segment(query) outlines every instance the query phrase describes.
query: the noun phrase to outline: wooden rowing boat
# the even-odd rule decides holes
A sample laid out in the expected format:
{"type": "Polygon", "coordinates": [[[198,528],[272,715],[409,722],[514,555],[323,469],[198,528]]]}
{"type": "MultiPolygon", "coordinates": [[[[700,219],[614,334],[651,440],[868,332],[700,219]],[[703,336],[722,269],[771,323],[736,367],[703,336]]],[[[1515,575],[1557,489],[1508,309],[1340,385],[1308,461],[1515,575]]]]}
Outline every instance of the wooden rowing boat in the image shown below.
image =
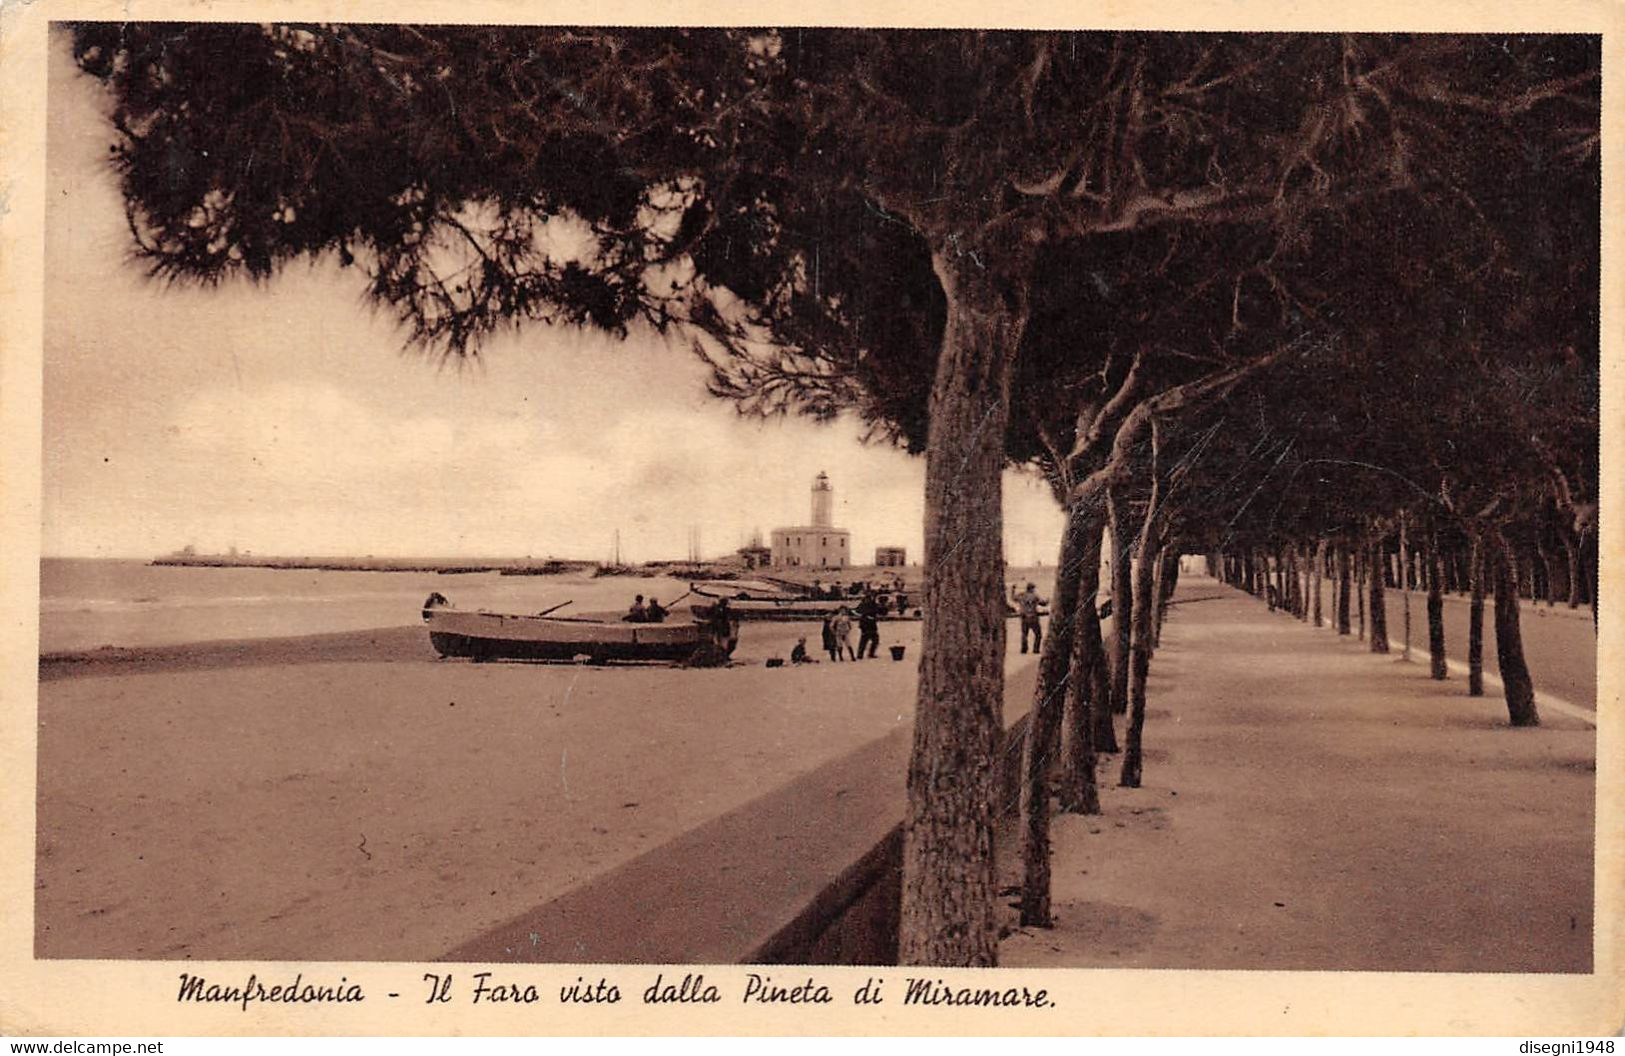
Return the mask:
{"type": "Polygon", "coordinates": [[[712,580],[689,583],[691,592],[700,596],[716,599],[729,599],[730,603],[740,600],[792,601],[810,598],[809,592],[804,589],[791,589],[779,584],[761,580],[712,580]]]}
{"type": "MultiPolygon", "coordinates": [[[[771,599],[727,600],[727,614],[734,619],[741,621],[806,621],[819,622],[845,608],[855,622],[858,598],[837,600],[805,598],[771,599]]],[[[921,619],[921,610],[917,607],[908,607],[899,611],[890,596],[881,596],[886,609],[876,618],[881,621],[916,620],[921,619]]],[[[693,610],[698,617],[707,618],[715,611],[714,606],[697,604],[693,610]]]]}
{"type": "Polygon", "coordinates": [[[422,614],[434,649],[443,657],[463,657],[479,661],[498,660],[571,661],[581,657],[592,663],[654,661],[703,664],[725,662],[737,643],[737,622],[709,612],[704,620],[675,618],[663,623],[627,623],[614,616],[577,616],[525,615],[459,610],[437,592],[425,601],[422,614]]]}

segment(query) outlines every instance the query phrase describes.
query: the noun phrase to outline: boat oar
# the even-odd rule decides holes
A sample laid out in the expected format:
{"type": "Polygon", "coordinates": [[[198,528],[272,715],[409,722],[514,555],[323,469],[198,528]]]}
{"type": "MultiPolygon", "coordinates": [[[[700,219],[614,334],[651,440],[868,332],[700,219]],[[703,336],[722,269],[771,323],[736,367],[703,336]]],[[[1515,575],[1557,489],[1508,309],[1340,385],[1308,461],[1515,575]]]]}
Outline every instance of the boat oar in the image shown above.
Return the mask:
{"type": "Polygon", "coordinates": [[[538,617],[547,615],[572,603],[574,599],[570,599],[549,608],[537,614],[538,617]]]}

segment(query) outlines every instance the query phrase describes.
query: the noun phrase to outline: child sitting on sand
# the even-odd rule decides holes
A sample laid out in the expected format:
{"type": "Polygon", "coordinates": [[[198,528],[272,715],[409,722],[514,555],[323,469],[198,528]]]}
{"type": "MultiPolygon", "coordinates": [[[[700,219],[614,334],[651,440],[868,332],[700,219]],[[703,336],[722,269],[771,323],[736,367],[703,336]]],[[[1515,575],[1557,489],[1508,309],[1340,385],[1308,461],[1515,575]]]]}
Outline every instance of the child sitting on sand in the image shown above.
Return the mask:
{"type": "Polygon", "coordinates": [[[817,660],[810,657],[807,652],[805,637],[800,637],[791,652],[790,659],[792,664],[817,663],[817,660]]]}

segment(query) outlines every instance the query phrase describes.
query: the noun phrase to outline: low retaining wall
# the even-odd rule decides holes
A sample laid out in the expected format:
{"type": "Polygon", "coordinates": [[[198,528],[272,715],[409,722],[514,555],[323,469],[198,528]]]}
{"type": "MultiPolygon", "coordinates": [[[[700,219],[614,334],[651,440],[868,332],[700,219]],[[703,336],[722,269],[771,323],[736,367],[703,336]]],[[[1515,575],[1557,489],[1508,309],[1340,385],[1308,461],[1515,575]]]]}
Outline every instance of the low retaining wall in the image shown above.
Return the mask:
{"type": "MultiPolygon", "coordinates": [[[[746,959],[748,963],[787,964],[895,965],[898,955],[902,875],[903,827],[900,823],[820,893],[795,919],[746,959]]],[[[999,771],[1000,809],[1007,818],[1019,814],[1021,761],[1028,720],[1025,715],[1005,732],[999,771]]]]}

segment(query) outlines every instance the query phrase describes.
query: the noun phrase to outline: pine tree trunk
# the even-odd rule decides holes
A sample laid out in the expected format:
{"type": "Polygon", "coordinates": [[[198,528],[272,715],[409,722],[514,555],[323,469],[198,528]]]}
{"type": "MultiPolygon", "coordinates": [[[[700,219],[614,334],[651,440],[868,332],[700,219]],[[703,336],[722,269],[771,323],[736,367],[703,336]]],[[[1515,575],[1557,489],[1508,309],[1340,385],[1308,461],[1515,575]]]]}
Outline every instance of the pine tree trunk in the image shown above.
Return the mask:
{"type": "MultiPolygon", "coordinates": [[[[1094,508],[1081,502],[1069,510],[1060,548],[1051,609],[1053,614],[1039,660],[1037,684],[1025,738],[1021,794],[1022,838],[1024,875],[1020,915],[1022,925],[1048,927],[1051,923],[1050,899],[1049,774],[1056,754],[1057,738],[1071,694],[1068,687],[1081,680],[1085,668],[1068,669],[1077,653],[1073,646],[1084,565],[1092,560],[1098,568],[1101,518],[1094,508]],[[1085,538],[1092,533],[1095,540],[1092,551],[1085,538]]],[[[1076,721],[1068,716],[1067,729],[1071,733],[1076,721]]],[[[1078,724],[1087,738],[1087,722],[1078,724]]]]}
{"type": "Polygon", "coordinates": [[[1577,608],[1582,604],[1582,578],[1580,568],[1580,552],[1577,543],[1569,532],[1563,532],[1561,536],[1567,561],[1568,595],[1568,607],[1572,609],[1577,608]]]}
{"type": "Polygon", "coordinates": [[[1159,549],[1157,561],[1153,576],[1153,597],[1156,599],[1152,614],[1151,640],[1153,649],[1160,647],[1162,619],[1164,608],[1164,597],[1165,581],[1167,573],[1165,552],[1159,549]]]}
{"type": "Polygon", "coordinates": [[[1152,651],[1150,640],[1151,628],[1151,608],[1154,604],[1151,570],[1136,566],[1130,661],[1130,705],[1119,785],[1123,787],[1140,787],[1143,766],[1142,751],[1146,704],[1146,688],[1152,651]]]}
{"type": "Polygon", "coordinates": [[[1287,548],[1287,612],[1292,612],[1293,616],[1303,619],[1303,562],[1298,557],[1298,544],[1294,543],[1287,548]]]}
{"type": "Polygon", "coordinates": [[[1483,672],[1483,626],[1485,583],[1485,548],[1482,532],[1475,529],[1470,538],[1469,575],[1469,589],[1470,595],[1468,653],[1469,676],[1468,691],[1470,696],[1476,697],[1484,695],[1483,672]]]}
{"type": "Polygon", "coordinates": [[[1025,310],[1010,306],[988,271],[963,262],[969,259],[939,252],[932,261],[947,298],[947,319],[930,404],[925,495],[926,589],[914,737],[908,776],[898,957],[903,965],[988,966],[996,964],[994,793],[998,743],[1002,729],[1005,639],[1002,484],[1009,402],[1009,367],[1025,323],[1025,310]]]}
{"type": "Polygon", "coordinates": [[[1503,683],[1510,724],[1518,727],[1539,725],[1539,719],[1535,704],[1533,682],[1522,650],[1516,554],[1503,537],[1493,539],[1495,579],[1495,624],[1497,657],[1500,677],[1503,683]]]}
{"type": "Polygon", "coordinates": [[[1129,535],[1130,521],[1127,498],[1115,488],[1109,488],[1107,496],[1111,544],[1111,561],[1112,632],[1109,640],[1111,687],[1111,709],[1114,714],[1126,714],[1128,707],[1130,633],[1129,618],[1132,607],[1132,563],[1130,559],[1129,535]]]}
{"type": "Polygon", "coordinates": [[[1337,632],[1341,637],[1351,634],[1350,592],[1351,582],[1351,565],[1349,552],[1346,546],[1340,545],[1337,552],[1337,567],[1336,618],[1337,632]]]}
{"type": "Polygon", "coordinates": [[[1100,813],[1097,777],[1097,751],[1117,751],[1109,705],[1109,680],[1097,606],[1099,586],[1100,526],[1098,520],[1093,543],[1093,572],[1086,566],[1080,580],[1071,662],[1072,677],[1068,685],[1066,702],[1070,740],[1063,753],[1065,762],[1059,799],[1061,808],[1072,813],[1100,813]]]}
{"type": "Polygon", "coordinates": [[[1298,605],[1296,614],[1300,621],[1307,623],[1311,620],[1311,607],[1310,602],[1312,578],[1312,562],[1311,551],[1305,549],[1297,552],[1296,564],[1297,570],[1296,582],[1297,600],[1298,605]]]}
{"type": "Polygon", "coordinates": [[[1091,648],[1089,656],[1089,715],[1092,721],[1092,746],[1095,752],[1115,754],[1120,750],[1116,736],[1112,711],[1109,706],[1111,687],[1110,674],[1100,620],[1097,609],[1091,605],[1086,613],[1080,609],[1078,633],[1090,636],[1091,648]]]}
{"type": "Polygon", "coordinates": [[[1153,641],[1153,648],[1160,648],[1163,628],[1177,582],[1179,561],[1177,546],[1173,540],[1168,540],[1161,547],[1156,590],[1157,603],[1153,641]]]}
{"type": "Polygon", "coordinates": [[[1593,529],[1580,531],[1580,548],[1581,582],[1593,614],[1594,633],[1598,626],[1598,599],[1600,584],[1600,544],[1599,531],[1593,525],[1593,529]]]}
{"type": "Polygon", "coordinates": [[[1151,422],[1151,459],[1150,470],[1152,485],[1140,538],[1140,560],[1135,570],[1130,653],[1130,710],[1124,748],[1120,786],[1140,788],[1142,772],[1142,745],[1146,706],[1146,690],[1151,654],[1152,611],[1156,603],[1153,591],[1153,561],[1161,559],[1161,554],[1152,552],[1160,496],[1160,427],[1154,417],[1151,422]]]}
{"type": "Polygon", "coordinates": [[[1323,598],[1322,581],[1327,549],[1327,541],[1323,539],[1318,541],[1311,572],[1312,592],[1312,615],[1314,627],[1319,628],[1325,625],[1322,606],[1323,598]]]}
{"type": "Polygon", "coordinates": [[[1570,591],[1568,570],[1565,553],[1561,551],[1562,543],[1562,533],[1558,530],[1557,537],[1560,551],[1550,554],[1548,564],[1549,577],[1547,599],[1548,605],[1553,607],[1561,602],[1566,604],[1570,591]]]}
{"type": "Polygon", "coordinates": [[[1276,551],[1268,557],[1273,561],[1276,572],[1276,608],[1281,609],[1287,607],[1287,558],[1278,545],[1276,551]]]}
{"type": "Polygon", "coordinates": [[[1282,586],[1282,602],[1289,615],[1296,616],[1296,576],[1297,562],[1295,548],[1283,548],[1280,552],[1280,565],[1279,576],[1282,586]]]}
{"type": "Polygon", "coordinates": [[[1435,542],[1427,550],[1428,590],[1426,606],[1429,631],[1430,675],[1434,680],[1446,680],[1448,673],[1445,632],[1443,618],[1444,607],[1443,594],[1443,563],[1435,542]]]}
{"type": "Polygon", "coordinates": [[[1390,649],[1386,627],[1385,594],[1384,582],[1388,563],[1379,540],[1371,546],[1371,558],[1369,563],[1372,570],[1368,606],[1370,616],[1369,637],[1369,646],[1371,653],[1388,654],[1390,649]]]}
{"type": "Polygon", "coordinates": [[[1331,591],[1331,595],[1326,612],[1326,622],[1335,629],[1338,600],[1337,558],[1335,547],[1327,540],[1327,558],[1322,573],[1323,578],[1331,591]]]}
{"type": "Polygon", "coordinates": [[[1368,565],[1368,549],[1362,545],[1356,552],[1356,594],[1358,614],[1358,637],[1363,640],[1367,637],[1366,605],[1368,565]]]}
{"type": "Polygon", "coordinates": [[[1288,546],[1279,550],[1279,561],[1278,580],[1281,592],[1280,597],[1282,607],[1289,615],[1295,615],[1296,552],[1294,547],[1288,546]]]}
{"type": "Polygon", "coordinates": [[[1410,596],[1412,575],[1406,518],[1402,515],[1400,521],[1399,548],[1399,568],[1401,579],[1399,584],[1402,594],[1403,618],[1403,638],[1402,659],[1408,663],[1412,658],[1411,653],[1412,630],[1410,596]]]}

